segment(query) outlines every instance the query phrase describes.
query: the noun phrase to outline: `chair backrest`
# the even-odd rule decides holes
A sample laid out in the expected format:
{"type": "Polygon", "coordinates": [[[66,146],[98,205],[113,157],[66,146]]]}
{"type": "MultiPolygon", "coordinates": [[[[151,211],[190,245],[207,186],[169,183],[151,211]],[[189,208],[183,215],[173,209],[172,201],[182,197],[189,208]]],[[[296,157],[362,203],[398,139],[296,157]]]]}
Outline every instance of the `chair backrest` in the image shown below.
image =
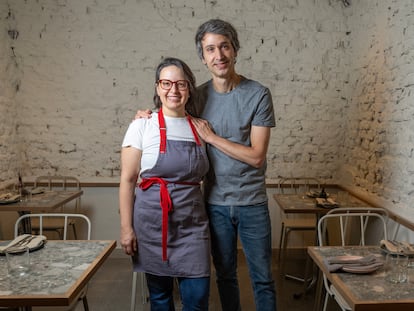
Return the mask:
{"type": "Polygon", "coordinates": [[[310,190],[311,189],[319,190],[320,188],[320,182],[317,178],[311,177],[280,177],[278,185],[279,193],[283,193],[287,190],[291,193],[298,193],[300,188],[303,187],[305,192],[310,190]]]}
{"type": "Polygon", "coordinates": [[[19,227],[21,222],[26,219],[35,218],[39,218],[39,234],[42,235],[43,229],[43,222],[44,218],[52,217],[55,218],[63,218],[64,222],[63,241],[67,239],[67,230],[69,222],[67,221],[70,219],[79,219],[84,220],[87,226],[87,240],[90,240],[91,234],[91,224],[90,219],[86,216],[82,214],[77,214],[57,213],[47,213],[43,214],[26,214],[19,217],[16,221],[14,231],[15,237],[17,237],[19,233],[19,227]]]}
{"type": "Polygon", "coordinates": [[[330,244],[328,230],[328,221],[335,221],[333,228],[337,227],[339,222],[339,235],[340,245],[365,245],[368,235],[368,224],[374,224],[375,219],[379,224],[375,227],[380,230],[379,234],[375,231],[374,237],[378,245],[381,239],[387,239],[388,235],[387,230],[388,213],[384,208],[361,207],[345,207],[331,210],[318,221],[318,241],[320,246],[328,245],[330,244]]]}
{"type": "Polygon", "coordinates": [[[53,176],[47,175],[49,176],[39,176],[35,179],[34,186],[35,187],[44,186],[42,185],[47,185],[47,186],[49,190],[53,189],[60,188],[63,190],[68,190],[66,189],[72,188],[81,189],[80,185],[80,181],[75,177],[69,176],[53,176]]]}

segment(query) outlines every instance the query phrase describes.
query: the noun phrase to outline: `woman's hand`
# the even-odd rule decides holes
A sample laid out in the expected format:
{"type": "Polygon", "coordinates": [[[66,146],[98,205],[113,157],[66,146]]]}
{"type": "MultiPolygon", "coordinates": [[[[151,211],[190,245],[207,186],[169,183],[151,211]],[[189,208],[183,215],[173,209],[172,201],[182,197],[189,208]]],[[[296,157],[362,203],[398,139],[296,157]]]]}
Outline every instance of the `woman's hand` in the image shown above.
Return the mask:
{"type": "Polygon", "coordinates": [[[120,242],[125,254],[130,255],[134,255],[137,251],[137,239],[134,231],[132,227],[128,228],[121,228],[121,231],[120,242]]]}
{"type": "Polygon", "coordinates": [[[151,118],[152,111],[149,109],[145,109],[147,110],[139,110],[137,111],[134,119],[138,119],[143,118],[147,119],[151,118]]]}

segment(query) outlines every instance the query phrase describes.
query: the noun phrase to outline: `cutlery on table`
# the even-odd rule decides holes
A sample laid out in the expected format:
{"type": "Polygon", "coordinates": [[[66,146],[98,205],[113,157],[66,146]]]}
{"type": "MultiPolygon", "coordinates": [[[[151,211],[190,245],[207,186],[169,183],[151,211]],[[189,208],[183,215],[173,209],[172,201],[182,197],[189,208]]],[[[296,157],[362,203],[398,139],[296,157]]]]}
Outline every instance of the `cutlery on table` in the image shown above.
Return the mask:
{"type": "Polygon", "coordinates": [[[19,250],[20,248],[25,246],[29,244],[35,237],[31,235],[26,235],[26,236],[14,243],[12,243],[6,247],[2,250],[3,252],[13,250],[19,250]]]}

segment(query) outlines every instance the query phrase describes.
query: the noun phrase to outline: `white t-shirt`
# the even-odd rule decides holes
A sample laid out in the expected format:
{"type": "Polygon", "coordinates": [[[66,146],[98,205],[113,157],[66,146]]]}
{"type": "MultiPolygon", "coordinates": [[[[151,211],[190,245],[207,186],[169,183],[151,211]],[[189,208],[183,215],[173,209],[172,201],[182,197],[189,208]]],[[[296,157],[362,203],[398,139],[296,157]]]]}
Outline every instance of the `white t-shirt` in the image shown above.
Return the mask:
{"type": "MultiPolygon", "coordinates": [[[[152,168],[155,164],[158,158],[160,142],[160,134],[158,118],[158,113],[154,112],[149,120],[143,118],[134,120],[129,126],[122,142],[122,147],[132,147],[142,151],[141,170],[142,171],[152,168]]],[[[194,136],[191,130],[190,126],[186,117],[179,118],[164,116],[167,130],[167,140],[191,141],[195,141],[194,136]]]]}

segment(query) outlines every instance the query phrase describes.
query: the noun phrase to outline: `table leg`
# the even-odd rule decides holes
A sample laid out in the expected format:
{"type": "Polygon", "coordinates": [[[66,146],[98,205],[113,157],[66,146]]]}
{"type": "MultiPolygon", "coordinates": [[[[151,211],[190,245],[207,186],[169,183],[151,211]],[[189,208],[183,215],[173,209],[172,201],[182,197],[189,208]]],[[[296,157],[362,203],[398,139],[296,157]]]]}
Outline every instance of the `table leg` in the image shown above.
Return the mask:
{"type": "Polygon", "coordinates": [[[307,255],[305,271],[305,276],[303,280],[304,284],[303,291],[299,293],[294,293],[294,298],[298,299],[299,298],[303,295],[307,294],[316,284],[318,280],[319,279],[316,271],[315,270],[315,265],[314,265],[312,260],[309,255],[307,255]],[[310,274],[312,270],[312,277],[308,277],[310,274]]]}
{"type": "MultiPolygon", "coordinates": [[[[299,298],[303,295],[304,295],[308,292],[320,281],[320,277],[318,274],[319,269],[314,265],[312,260],[308,254],[307,256],[305,273],[304,286],[303,292],[294,294],[294,298],[299,298]],[[308,281],[308,276],[311,269],[313,270],[312,277],[310,282],[306,282],[308,281]]],[[[315,242],[315,246],[319,245],[319,242],[317,229],[319,220],[323,215],[324,214],[318,213],[316,215],[316,223],[315,242]]]]}
{"type": "Polygon", "coordinates": [[[323,297],[323,277],[322,273],[318,268],[318,279],[316,285],[316,291],[315,298],[314,311],[318,311],[321,310],[321,301],[323,297]]]}

